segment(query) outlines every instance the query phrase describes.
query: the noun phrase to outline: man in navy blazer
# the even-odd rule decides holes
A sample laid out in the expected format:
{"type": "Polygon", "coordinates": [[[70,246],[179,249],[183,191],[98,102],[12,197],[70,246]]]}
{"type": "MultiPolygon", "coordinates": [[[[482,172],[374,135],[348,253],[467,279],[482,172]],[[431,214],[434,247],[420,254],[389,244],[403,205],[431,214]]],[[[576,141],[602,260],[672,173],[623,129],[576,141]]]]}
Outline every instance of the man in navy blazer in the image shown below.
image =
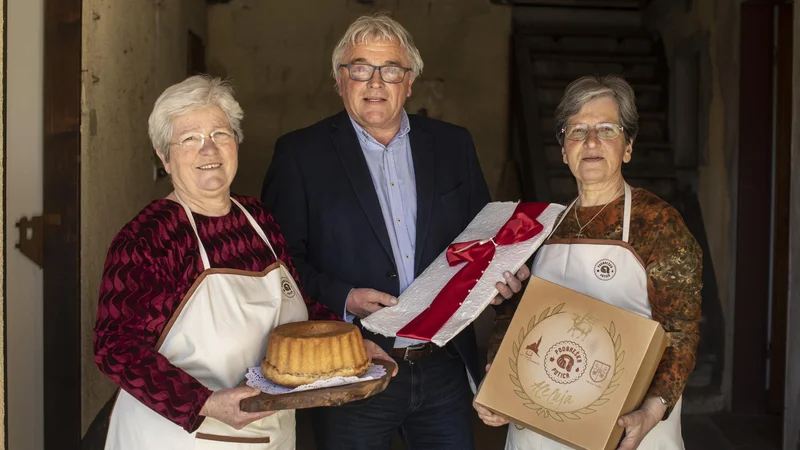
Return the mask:
{"type": "MultiPolygon", "coordinates": [[[[423,63],[409,33],[399,23],[384,15],[358,18],[349,28],[333,52],[333,72],[346,110],[279,139],[263,185],[262,198],[280,225],[306,293],[358,325],[360,319],[381,308],[394,306],[400,293],[462,232],[477,213],[491,200],[469,132],[462,127],[406,113],[403,106],[423,63]]],[[[318,449],[386,449],[395,430],[411,449],[472,449],[473,443],[470,422],[472,392],[484,374],[479,365],[474,329],[470,325],[444,347],[417,340],[379,336],[362,329],[365,338],[373,340],[397,361],[399,372],[384,392],[368,399],[340,406],[315,410],[315,433],[318,449]]],[[[529,273],[525,267],[515,276],[506,272],[505,283],[498,283],[498,302],[518,292],[529,273]]]]}

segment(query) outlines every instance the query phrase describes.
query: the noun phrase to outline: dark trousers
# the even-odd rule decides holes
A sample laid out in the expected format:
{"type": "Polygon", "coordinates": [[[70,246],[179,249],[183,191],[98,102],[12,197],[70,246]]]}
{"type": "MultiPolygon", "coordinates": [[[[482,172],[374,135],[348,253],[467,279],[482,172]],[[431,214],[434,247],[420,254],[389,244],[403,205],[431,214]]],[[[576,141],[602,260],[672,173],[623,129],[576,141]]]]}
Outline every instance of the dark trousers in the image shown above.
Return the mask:
{"type": "Polygon", "coordinates": [[[445,349],[440,349],[417,362],[412,362],[395,359],[399,367],[398,373],[383,392],[370,398],[336,407],[318,408],[313,413],[316,445],[318,450],[389,450],[393,433],[399,432],[402,440],[408,450],[472,450],[474,446],[471,425],[471,404],[473,395],[468,384],[466,370],[462,360],[445,349]]]}

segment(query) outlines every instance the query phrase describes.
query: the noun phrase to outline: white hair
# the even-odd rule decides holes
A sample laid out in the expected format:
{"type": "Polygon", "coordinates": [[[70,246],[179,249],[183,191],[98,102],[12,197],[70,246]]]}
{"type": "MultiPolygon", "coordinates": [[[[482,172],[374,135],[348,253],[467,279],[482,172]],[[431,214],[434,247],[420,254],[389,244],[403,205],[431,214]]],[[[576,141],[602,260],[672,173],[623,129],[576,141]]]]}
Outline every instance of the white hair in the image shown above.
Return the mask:
{"type": "Polygon", "coordinates": [[[156,101],[148,121],[148,132],[153,148],[169,162],[169,150],[172,137],[172,122],[175,117],[196,110],[215,106],[220,108],[225,114],[233,131],[237,143],[242,143],[243,135],[241,128],[241,121],[244,115],[242,108],[234,98],[232,85],[225,80],[207,75],[195,75],[167,88],[156,101]]]}
{"type": "Polygon", "coordinates": [[[345,63],[344,58],[346,53],[358,44],[367,44],[390,41],[396,43],[407,52],[412,70],[417,77],[423,72],[423,62],[419,51],[414,44],[411,34],[399,23],[384,13],[379,13],[374,15],[360,17],[352,23],[334,48],[332,56],[332,76],[338,80],[339,65],[345,63]]]}

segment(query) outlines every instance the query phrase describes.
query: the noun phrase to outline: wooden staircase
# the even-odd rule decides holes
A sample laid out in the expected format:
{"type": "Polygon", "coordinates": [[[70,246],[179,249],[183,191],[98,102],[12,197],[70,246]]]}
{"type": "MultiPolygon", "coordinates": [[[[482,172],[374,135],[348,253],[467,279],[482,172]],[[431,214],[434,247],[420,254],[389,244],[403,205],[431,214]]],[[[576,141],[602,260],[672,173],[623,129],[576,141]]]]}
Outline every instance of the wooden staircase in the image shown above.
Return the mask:
{"type": "Polygon", "coordinates": [[[565,202],[577,195],[574,179],[563,161],[554,126],[554,111],[568,83],[581,76],[589,74],[621,74],[632,84],[637,96],[636,101],[640,116],[640,132],[635,144],[632,162],[623,167],[626,178],[632,185],[648,189],[668,201],[678,201],[677,170],[668,134],[665,64],[658,54],[658,46],[650,36],[642,34],[610,36],[602,32],[539,30],[523,30],[514,37],[514,44],[517,82],[515,98],[519,101],[514,109],[521,119],[523,139],[527,146],[526,167],[533,169],[522,175],[523,190],[527,197],[545,201],[565,202]]]}

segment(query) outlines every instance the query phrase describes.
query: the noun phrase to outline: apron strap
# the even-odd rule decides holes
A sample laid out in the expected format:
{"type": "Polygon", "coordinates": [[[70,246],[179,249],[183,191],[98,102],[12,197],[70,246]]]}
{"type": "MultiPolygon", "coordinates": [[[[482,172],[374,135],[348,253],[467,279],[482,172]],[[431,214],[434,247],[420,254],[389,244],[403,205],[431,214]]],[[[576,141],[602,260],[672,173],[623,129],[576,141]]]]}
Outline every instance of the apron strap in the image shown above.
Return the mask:
{"type": "Polygon", "coordinates": [[[629,185],[625,182],[624,189],[624,193],[625,197],[624,202],[624,214],[623,231],[622,238],[623,242],[628,243],[629,239],[630,224],[631,206],[631,189],[629,185]]]}
{"type": "Polygon", "coordinates": [[[273,255],[276,261],[280,261],[276,254],[271,244],[260,225],[256,221],[252,215],[235,199],[231,197],[232,202],[237,205],[247,218],[251,225],[266,244],[269,248],[273,255]]]}
{"type": "Polygon", "coordinates": [[[204,270],[210,269],[210,265],[208,256],[200,238],[192,213],[190,209],[186,203],[184,203],[177,192],[178,191],[173,191],[178,202],[182,205],[195,234],[196,235],[199,249],[204,268],[204,270]]]}
{"type": "MultiPolygon", "coordinates": [[[[631,207],[631,188],[626,182],[624,185],[624,193],[625,197],[624,201],[623,224],[623,228],[622,241],[628,243],[629,239],[631,207]]],[[[562,213],[558,221],[549,234],[547,240],[552,236],[563,221],[572,207],[577,203],[578,197],[576,197],[562,213]]]]}

